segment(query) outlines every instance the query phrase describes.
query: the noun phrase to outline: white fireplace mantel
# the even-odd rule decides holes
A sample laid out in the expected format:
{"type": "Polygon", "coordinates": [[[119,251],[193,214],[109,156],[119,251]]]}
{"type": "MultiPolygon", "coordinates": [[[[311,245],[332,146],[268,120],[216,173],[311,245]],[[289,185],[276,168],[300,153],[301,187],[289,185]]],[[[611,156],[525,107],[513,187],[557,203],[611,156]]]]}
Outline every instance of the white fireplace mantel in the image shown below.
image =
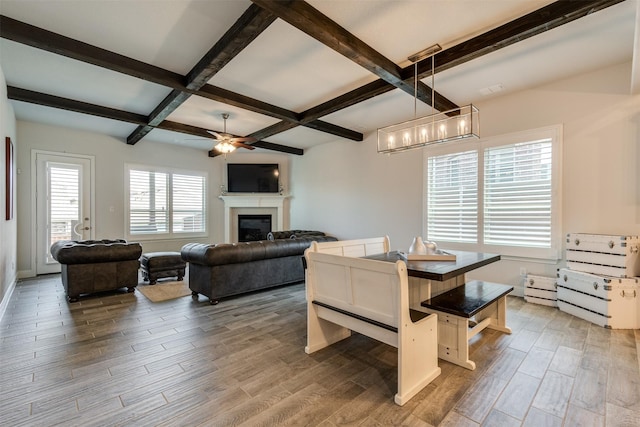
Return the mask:
{"type": "Polygon", "coordinates": [[[220,195],[219,198],[224,201],[225,242],[231,242],[233,233],[232,226],[233,223],[232,218],[233,209],[244,208],[275,208],[277,212],[274,231],[281,231],[284,227],[284,205],[285,199],[289,197],[288,195],[270,195],[228,195],[220,195]]]}

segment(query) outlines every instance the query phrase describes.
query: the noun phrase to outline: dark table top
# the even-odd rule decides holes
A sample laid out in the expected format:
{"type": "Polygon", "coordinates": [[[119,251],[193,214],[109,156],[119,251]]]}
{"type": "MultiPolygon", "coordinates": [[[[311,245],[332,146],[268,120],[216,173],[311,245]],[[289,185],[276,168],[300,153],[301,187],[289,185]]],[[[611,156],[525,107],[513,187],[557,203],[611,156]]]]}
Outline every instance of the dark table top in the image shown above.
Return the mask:
{"type": "Polygon", "coordinates": [[[409,276],[422,278],[439,281],[445,281],[475,269],[500,260],[500,255],[494,254],[462,251],[446,250],[448,252],[456,255],[456,261],[408,261],[403,258],[395,251],[367,256],[364,258],[383,261],[394,262],[398,260],[402,260],[406,262],[409,276]]]}
{"type": "Polygon", "coordinates": [[[436,296],[428,300],[421,302],[421,306],[434,310],[451,314],[462,317],[470,318],[486,307],[490,304],[512,291],[514,288],[511,286],[481,281],[473,281],[465,285],[454,288],[442,294],[436,296]]]}

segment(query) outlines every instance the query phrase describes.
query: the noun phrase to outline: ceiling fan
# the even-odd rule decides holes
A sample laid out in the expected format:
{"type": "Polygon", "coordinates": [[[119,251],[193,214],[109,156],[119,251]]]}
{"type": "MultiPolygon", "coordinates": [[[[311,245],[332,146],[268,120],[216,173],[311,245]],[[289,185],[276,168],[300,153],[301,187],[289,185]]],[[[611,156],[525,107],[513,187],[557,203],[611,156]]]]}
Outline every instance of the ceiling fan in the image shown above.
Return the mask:
{"type": "Polygon", "coordinates": [[[257,140],[252,137],[237,137],[231,134],[228,134],[226,128],[226,122],[229,117],[229,113],[222,113],[221,115],[224,121],[224,132],[220,133],[209,130],[206,131],[214,136],[216,141],[219,141],[213,148],[217,151],[226,154],[231,152],[240,147],[252,150],[256,148],[244,142],[254,142],[257,140]]]}

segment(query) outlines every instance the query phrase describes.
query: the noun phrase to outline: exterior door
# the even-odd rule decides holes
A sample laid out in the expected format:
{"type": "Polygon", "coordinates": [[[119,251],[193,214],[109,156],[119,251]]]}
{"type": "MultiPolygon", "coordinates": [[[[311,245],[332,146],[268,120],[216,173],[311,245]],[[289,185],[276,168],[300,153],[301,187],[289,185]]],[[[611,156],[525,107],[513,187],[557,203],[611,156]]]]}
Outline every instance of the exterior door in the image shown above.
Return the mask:
{"type": "Polygon", "coordinates": [[[91,171],[92,159],[88,158],[44,153],[36,153],[36,274],[44,274],[60,272],[60,265],[51,257],[50,248],[53,243],[60,240],[81,240],[93,238],[93,219],[91,193],[91,171]]]}

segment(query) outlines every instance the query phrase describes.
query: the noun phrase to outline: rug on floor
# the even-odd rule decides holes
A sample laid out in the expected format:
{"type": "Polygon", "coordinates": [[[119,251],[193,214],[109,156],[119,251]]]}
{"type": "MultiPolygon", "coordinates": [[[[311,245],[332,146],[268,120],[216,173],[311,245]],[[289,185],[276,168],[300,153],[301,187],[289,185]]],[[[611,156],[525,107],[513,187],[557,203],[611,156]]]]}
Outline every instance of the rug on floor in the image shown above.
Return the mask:
{"type": "Polygon", "coordinates": [[[181,281],[160,281],[153,285],[143,284],[145,285],[139,285],[137,288],[143,295],[153,302],[160,302],[174,299],[186,296],[191,294],[188,284],[185,280],[181,281]]]}

